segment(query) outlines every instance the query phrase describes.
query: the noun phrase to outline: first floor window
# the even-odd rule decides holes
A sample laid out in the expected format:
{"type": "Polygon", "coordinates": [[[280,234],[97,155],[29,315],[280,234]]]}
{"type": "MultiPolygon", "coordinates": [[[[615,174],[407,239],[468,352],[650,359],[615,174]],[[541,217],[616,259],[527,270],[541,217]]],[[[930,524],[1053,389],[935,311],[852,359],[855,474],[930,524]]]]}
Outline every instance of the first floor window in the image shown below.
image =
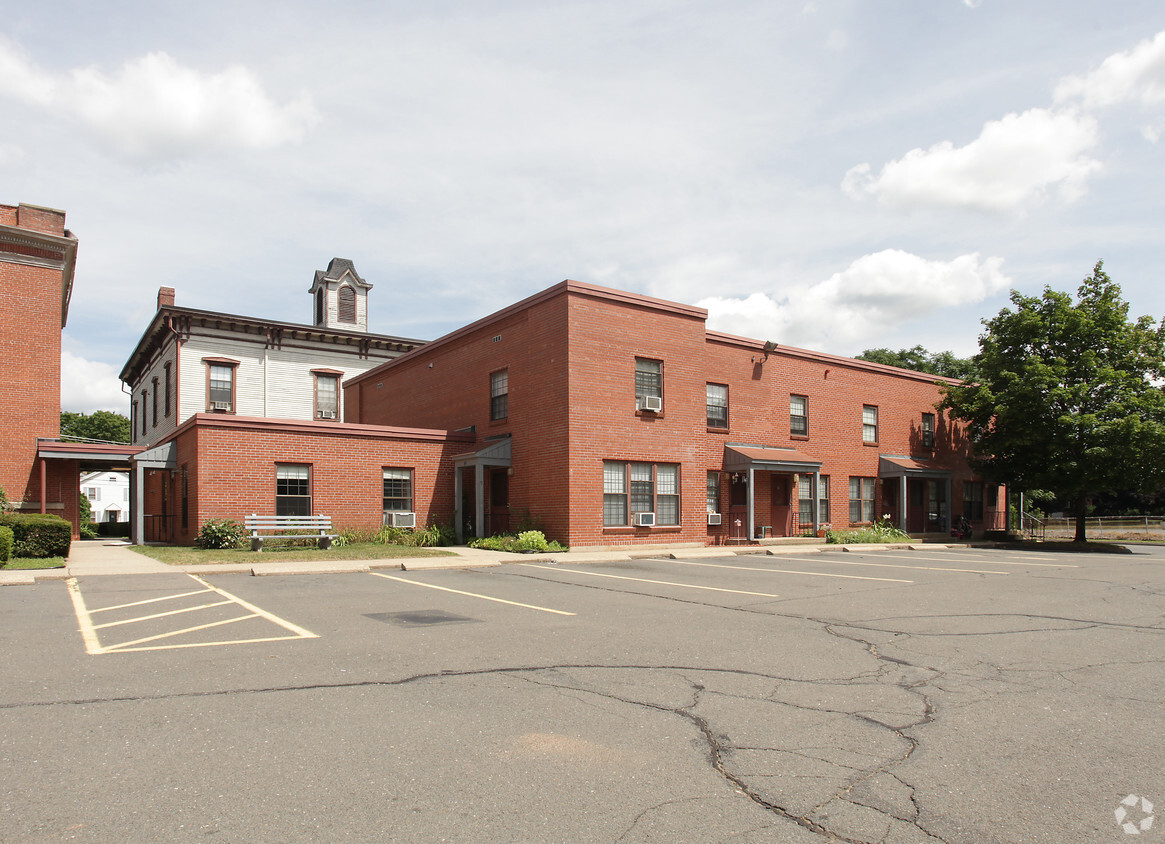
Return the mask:
{"type": "Polygon", "coordinates": [[[964,482],[963,497],[963,514],[968,520],[977,521],[983,519],[984,496],[983,484],[975,482],[964,482]]]}
{"type": "Polygon", "coordinates": [[[383,509],[385,513],[394,512],[413,512],[412,494],[413,486],[411,469],[403,468],[384,468],[383,473],[383,509]]]}
{"type": "Polygon", "coordinates": [[[311,515],[310,466],[302,464],[276,464],[276,516],[304,516],[311,515]]]}
{"type": "Polygon", "coordinates": [[[850,491],[849,520],[851,524],[863,522],[872,522],[874,518],[874,494],[875,478],[850,477],[850,491]]]}
{"type": "Polygon", "coordinates": [[[818,492],[819,506],[819,519],[822,524],[831,523],[830,506],[830,479],[828,475],[821,475],[818,492]]]}
{"type": "Polygon", "coordinates": [[[678,525],[680,516],[679,477],[679,466],[675,464],[658,464],[639,462],[628,463],[611,461],[604,461],[604,494],[603,509],[605,526],[624,526],[639,513],[655,513],[655,524],[660,525],[678,525]]]}
{"type": "Polygon", "coordinates": [[[717,471],[709,471],[707,474],[707,509],[709,513],[721,513],[720,480],[720,473],[717,471]]]}
{"type": "MultiPolygon", "coordinates": [[[[808,526],[813,524],[814,475],[802,475],[798,485],[798,501],[799,511],[798,518],[802,526],[808,526]]],[[[830,523],[829,486],[829,476],[821,475],[817,484],[818,519],[820,524],[830,523]]]]}

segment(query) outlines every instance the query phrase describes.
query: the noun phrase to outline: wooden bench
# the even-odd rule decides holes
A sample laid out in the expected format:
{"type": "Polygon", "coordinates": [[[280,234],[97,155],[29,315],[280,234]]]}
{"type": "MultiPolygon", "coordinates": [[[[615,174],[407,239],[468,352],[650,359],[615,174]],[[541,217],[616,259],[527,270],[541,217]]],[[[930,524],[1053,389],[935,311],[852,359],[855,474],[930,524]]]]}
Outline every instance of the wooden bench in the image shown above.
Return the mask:
{"type": "Polygon", "coordinates": [[[244,519],[245,528],[250,531],[251,551],[262,551],[264,539],[277,538],[303,539],[308,538],[315,539],[320,549],[329,549],[337,535],[332,533],[332,522],[330,517],[322,515],[308,516],[274,516],[251,514],[244,519]],[[287,531],[306,531],[314,531],[316,535],[301,533],[287,533],[287,531]],[[273,530],[279,533],[259,533],[273,530]]]}

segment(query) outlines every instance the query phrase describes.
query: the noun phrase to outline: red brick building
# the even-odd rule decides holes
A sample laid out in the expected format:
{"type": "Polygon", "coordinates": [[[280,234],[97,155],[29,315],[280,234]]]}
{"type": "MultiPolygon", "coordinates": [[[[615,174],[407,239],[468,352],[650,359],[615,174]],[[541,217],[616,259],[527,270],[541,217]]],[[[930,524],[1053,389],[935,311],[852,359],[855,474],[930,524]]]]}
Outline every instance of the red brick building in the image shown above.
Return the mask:
{"type": "Polygon", "coordinates": [[[67,320],[78,241],[65,227],[65,212],[20,203],[16,206],[0,205],[0,357],[4,361],[6,396],[0,407],[0,481],[13,507],[20,511],[53,513],[78,524],[78,463],[74,457],[45,458],[39,451],[40,441],[59,437],[61,370],[61,332],[67,320]]]}
{"type": "Polygon", "coordinates": [[[568,280],[343,383],[347,419],[361,423],[476,432],[476,447],[454,458],[457,522],[479,536],[504,531],[517,519],[541,523],[549,536],[576,547],[671,542],[719,543],[816,532],[824,525],[864,524],[884,515],[913,533],[947,532],[951,519],[965,514],[977,528],[994,526],[998,488],[976,477],[967,465],[968,446],[960,431],[935,410],[941,395],[932,375],[707,331],[705,310],[568,280]]]}

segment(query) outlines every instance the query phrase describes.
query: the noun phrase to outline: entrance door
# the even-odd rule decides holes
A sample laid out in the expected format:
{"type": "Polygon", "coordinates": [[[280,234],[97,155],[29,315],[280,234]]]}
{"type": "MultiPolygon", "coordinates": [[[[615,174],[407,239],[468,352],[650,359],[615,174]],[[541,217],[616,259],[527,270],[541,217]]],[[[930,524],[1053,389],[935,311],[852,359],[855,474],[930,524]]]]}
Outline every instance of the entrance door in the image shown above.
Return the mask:
{"type": "Polygon", "coordinates": [[[791,481],[791,476],[783,474],[772,474],[771,479],[771,536],[789,536],[792,531],[791,481]]]}
{"type": "Polygon", "coordinates": [[[509,476],[507,468],[494,468],[489,470],[489,480],[488,505],[486,517],[487,521],[487,535],[495,535],[508,533],[510,529],[510,514],[508,502],[508,480],[509,476]]]}

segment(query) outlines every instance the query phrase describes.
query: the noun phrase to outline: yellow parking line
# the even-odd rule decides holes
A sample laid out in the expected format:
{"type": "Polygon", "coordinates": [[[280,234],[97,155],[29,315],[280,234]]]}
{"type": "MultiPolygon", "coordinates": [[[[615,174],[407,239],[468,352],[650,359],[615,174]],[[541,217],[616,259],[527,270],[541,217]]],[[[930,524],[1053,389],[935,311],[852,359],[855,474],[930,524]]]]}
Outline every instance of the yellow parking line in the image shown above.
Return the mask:
{"type": "Polygon", "coordinates": [[[205,593],[207,589],[201,589],[193,591],[144,600],[118,605],[110,606],[92,610],[91,614],[123,609],[182,598],[205,593]]]}
{"type": "Polygon", "coordinates": [[[575,613],[532,605],[454,589],[402,578],[378,572],[369,572],[369,574],[387,579],[409,584],[491,601],[566,616],[575,616],[575,613]]]}
{"type": "Polygon", "coordinates": [[[82,595],[75,577],[67,580],[68,591],[71,598],[81,634],[88,654],[93,655],[104,653],[82,595]]]}
{"type": "Polygon", "coordinates": [[[904,569],[931,571],[943,571],[965,573],[994,574],[1006,576],[1010,572],[944,567],[935,567],[903,565],[880,563],[849,561],[843,561],[824,556],[819,562],[836,565],[842,565],[876,567],[886,567],[904,569]]]}
{"type": "Polygon", "coordinates": [[[802,575],[876,581],[906,583],[915,583],[912,580],[863,576],[781,569],[776,568],[739,566],[723,564],[713,564],[674,560],[663,558],[663,562],[679,565],[698,566],[718,568],[802,575]]]}
{"type": "Polygon", "coordinates": [[[137,617],[96,625],[94,629],[101,629],[152,620],[215,607],[233,603],[228,600],[218,602],[203,604],[172,611],[137,617]]]}
{"type": "MultiPolygon", "coordinates": [[[[1040,567],[1067,567],[1076,568],[1076,565],[1064,564],[1040,563],[1008,562],[994,559],[987,561],[991,565],[1035,566],[1040,567]]],[[[915,556],[912,554],[903,554],[887,553],[883,552],[879,556],[901,559],[912,559],[945,562],[944,558],[921,556],[915,556]]]]}
{"type": "MultiPolygon", "coordinates": [[[[763,597],[774,598],[781,597],[776,594],[754,592],[716,587],[704,586],[623,576],[595,572],[575,570],[556,567],[552,571],[565,572],[593,576],[677,587],[763,597]]],[[[540,568],[547,570],[543,567],[532,564],[518,564],[523,566],[540,568]]]]}
{"type": "Polygon", "coordinates": [[[258,617],[255,613],[242,616],[190,627],[179,630],[167,632],[105,647],[106,652],[110,652],[151,641],[155,641],[202,630],[234,623],[251,619],[258,617]]]}

